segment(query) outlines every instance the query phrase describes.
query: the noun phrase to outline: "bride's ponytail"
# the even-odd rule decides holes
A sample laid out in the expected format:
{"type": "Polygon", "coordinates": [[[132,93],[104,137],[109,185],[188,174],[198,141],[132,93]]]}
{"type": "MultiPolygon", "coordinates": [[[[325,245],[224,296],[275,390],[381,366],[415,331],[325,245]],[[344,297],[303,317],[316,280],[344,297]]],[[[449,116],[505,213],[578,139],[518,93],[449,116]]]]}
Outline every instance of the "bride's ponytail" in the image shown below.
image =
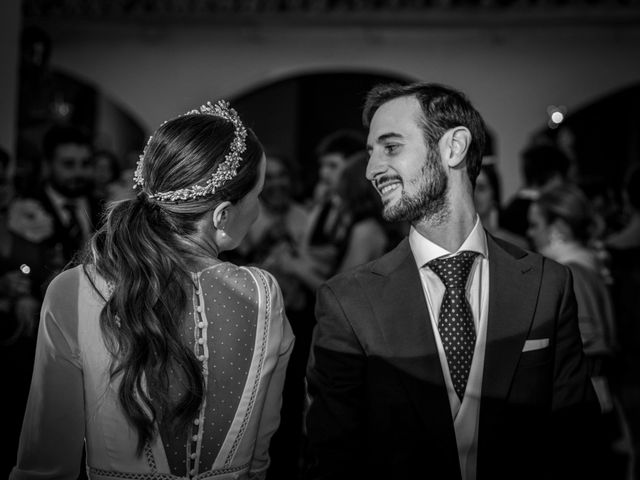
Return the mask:
{"type": "Polygon", "coordinates": [[[175,190],[202,183],[212,176],[229,151],[228,147],[235,138],[233,125],[218,116],[194,114],[183,116],[166,123],[155,133],[145,151],[143,176],[145,180],[144,187],[135,198],[114,203],[109,207],[103,224],[92,240],[90,257],[87,261],[110,286],[100,320],[107,348],[113,359],[111,370],[112,377],[121,376],[119,399],[125,414],[139,434],[138,454],[156,433],[157,422],[168,421],[178,429],[187,427],[196,415],[204,397],[204,381],[200,364],[190,346],[181,340],[182,324],[192,291],[190,270],[197,255],[202,255],[198,226],[203,216],[212,211],[219,202],[228,200],[234,203],[244,197],[256,184],[262,148],[252,131],[248,131],[246,147],[235,175],[213,194],[180,202],[160,201],[152,192],[175,190]],[[176,402],[169,394],[169,378],[179,378],[184,388],[176,402]]]}

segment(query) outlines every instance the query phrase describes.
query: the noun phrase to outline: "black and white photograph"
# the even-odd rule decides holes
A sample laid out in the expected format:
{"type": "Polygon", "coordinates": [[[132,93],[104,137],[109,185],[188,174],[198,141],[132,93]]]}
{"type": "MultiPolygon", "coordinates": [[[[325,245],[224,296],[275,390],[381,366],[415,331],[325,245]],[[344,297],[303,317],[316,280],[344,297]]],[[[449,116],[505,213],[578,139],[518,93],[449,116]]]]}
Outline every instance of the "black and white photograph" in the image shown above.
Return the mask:
{"type": "Polygon", "coordinates": [[[0,9],[0,354],[3,441],[0,478],[20,480],[640,480],[640,0],[2,0],[0,9]]]}

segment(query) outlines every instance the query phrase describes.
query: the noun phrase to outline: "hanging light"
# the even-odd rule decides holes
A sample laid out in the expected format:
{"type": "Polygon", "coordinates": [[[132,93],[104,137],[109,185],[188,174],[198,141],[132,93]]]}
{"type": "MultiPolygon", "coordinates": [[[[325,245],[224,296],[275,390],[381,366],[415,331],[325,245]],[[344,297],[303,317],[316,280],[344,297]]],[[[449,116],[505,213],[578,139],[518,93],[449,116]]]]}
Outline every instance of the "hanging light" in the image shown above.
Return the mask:
{"type": "Polygon", "coordinates": [[[548,121],[548,127],[552,129],[558,128],[559,125],[564,121],[566,114],[566,108],[563,106],[550,105],[547,107],[548,121]]]}

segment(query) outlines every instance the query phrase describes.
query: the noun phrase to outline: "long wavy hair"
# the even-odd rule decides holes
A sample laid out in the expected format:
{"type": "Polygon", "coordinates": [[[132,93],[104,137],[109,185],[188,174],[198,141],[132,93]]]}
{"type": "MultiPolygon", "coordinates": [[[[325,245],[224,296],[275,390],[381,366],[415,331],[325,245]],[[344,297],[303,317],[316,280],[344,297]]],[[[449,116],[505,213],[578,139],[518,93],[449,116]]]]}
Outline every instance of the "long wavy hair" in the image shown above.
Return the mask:
{"type": "Polygon", "coordinates": [[[91,248],[85,261],[85,269],[91,266],[112,288],[100,316],[100,323],[106,346],[112,357],[110,372],[112,381],[119,379],[118,396],[124,413],[138,434],[138,455],[157,433],[157,422],[167,422],[176,432],[184,431],[196,416],[204,398],[204,380],[200,364],[190,346],[182,340],[180,334],[193,287],[191,272],[198,258],[211,257],[212,253],[198,237],[198,222],[222,201],[237,203],[256,185],[263,149],[254,133],[247,128],[246,148],[236,176],[212,195],[178,203],[161,202],[148,198],[149,193],[178,189],[204,183],[223,160],[234,137],[233,124],[219,117],[202,114],[192,114],[179,117],[164,124],[155,132],[144,154],[143,167],[144,189],[136,198],[115,203],[109,207],[102,226],[92,239],[91,248]],[[181,379],[178,386],[182,391],[180,396],[169,396],[169,382],[172,377],[181,379]]]}

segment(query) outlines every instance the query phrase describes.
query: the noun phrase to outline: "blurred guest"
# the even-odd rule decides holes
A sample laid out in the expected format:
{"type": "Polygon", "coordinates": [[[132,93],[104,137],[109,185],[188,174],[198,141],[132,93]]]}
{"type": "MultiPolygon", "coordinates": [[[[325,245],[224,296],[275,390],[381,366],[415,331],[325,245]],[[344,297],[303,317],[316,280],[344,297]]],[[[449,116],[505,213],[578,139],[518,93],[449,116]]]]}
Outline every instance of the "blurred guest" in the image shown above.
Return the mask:
{"type": "Polygon", "coordinates": [[[340,175],[346,164],[347,158],[364,148],[366,138],[363,133],[357,130],[345,129],[339,129],[329,134],[320,140],[316,148],[315,153],[318,163],[318,181],[314,189],[313,199],[319,203],[331,199],[339,181],[340,175]]]}
{"type": "Polygon", "coordinates": [[[389,239],[382,220],[382,203],[378,194],[373,186],[366,178],[366,168],[369,155],[363,150],[349,158],[348,162],[340,176],[336,190],[337,199],[340,206],[340,231],[336,238],[342,241],[338,248],[338,266],[335,273],[343,272],[382,256],[389,248],[389,239]]]}
{"type": "Polygon", "coordinates": [[[616,190],[608,181],[600,176],[592,175],[594,176],[582,176],[577,179],[576,184],[585,194],[589,199],[593,211],[595,216],[594,220],[596,227],[594,235],[597,240],[602,241],[613,233],[618,231],[625,225],[625,220],[622,210],[621,192],[616,190]]]}
{"type": "Polygon", "coordinates": [[[627,174],[622,191],[626,221],[624,227],[605,238],[604,242],[610,257],[611,274],[613,279],[612,293],[620,335],[623,361],[623,369],[621,383],[623,403],[627,410],[635,441],[636,458],[640,457],[640,165],[634,165],[627,174]]]}
{"type": "Polygon", "coordinates": [[[630,479],[630,470],[633,464],[633,453],[629,427],[615,388],[617,376],[617,358],[619,351],[618,338],[613,305],[603,272],[605,268],[596,252],[590,245],[595,227],[592,207],[587,197],[579,188],[569,185],[562,185],[544,191],[531,205],[528,216],[530,225],[528,232],[536,249],[545,256],[569,267],[572,273],[574,290],[577,302],[579,326],[584,350],[586,355],[592,380],[600,402],[603,418],[604,432],[613,432],[610,441],[611,452],[602,460],[608,462],[610,478],[630,479]]]}
{"type": "Polygon", "coordinates": [[[268,479],[298,479],[301,454],[304,395],[304,375],[313,325],[313,292],[295,276],[288,272],[285,263],[289,257],[298,251],[306,228],[308,211],[294,199],[297,180],[294,167],[288,157],[281,153],[267,151],[264,187],[260,197],[262,207],[256,221],[252,226],[240,247],[236,259],[238,263],[254,265],[265,269],[276,278],[282,290],[286,313],[296,339],[288,366],[284,385],[280,427],[272,439],[270,450],[271,462],[267,475],[268,479]]]}
{"type": "Polygon", "coordinates": [[[304,235],[308,217],[308,212],[301,204],[294,200],[294,192],[296,181],[293,177],[292,166],[287,157],[278,153],[268,153],[264,188],[261,197],[261,210],[259,215],[239,249],[241,255],[245,255],[250,263],[273,263],[272,256],[282,248],[297,249],[302,241],[304,235]]]}
{"type": "Polygon", "coordinates": [[[4,442],[0,459],[0,475],[6,479],[15,460],[22,417],[27,398],[35,351],[35,338],[41,301],[41,285],[44,281],[47,252],[41,241],[52,233],[53,224],[36,202],[15,198],[12,177],[10,157],[4,149],[0,149],[0,368],[2,383],[10,387],[10,394],[4,396],[1,421],[4,442]]]}
{"type": "MultiPolygon", "coordinates": [[[[120,179],[121,173],[120,161],[117,155],[112,151],[105,149],[97,150],[93,155],[94,170],[93,185],[93,190],[92,194],[94,198],[104,206],[105,202],[110,201],[113,195],[112,191],[116,182],[120,179]]],[[[132,181],[129,178],[129,183],[132,181]]]]}
{"type": "Polygon", "coordinates": [[[586,196],[575,186],[566,185],[555,187],[544,192],[532,203],[528,214],[529,224],[528,234],[538,252],[570,267],[574,277],[574,288],[578,299],[580,326],[584,349],[588,356],[595,358],[602,357],[608,358],[615,354],[617,343],[615,325],[610,298],[601,272],[603,268],[596,254],[590,246],[594,226],[592,208],[586,196]]]}
{"type": "Polygon", "coordinates": [[[529,248],[526,238],[517,235],[503,228],[500,223],[501,204],[501,186],[497,171],[494,165],[490,163],[483,163],[477,178],[474,191],[474,201],[477,212],[484,227],[488,232],[497,237],[508,241],[523,248],[529,248]]]}
{"type": "Polygon", "coordinates": [[[364,134],[358,131],[346,129],[339,129],[324,137],[319,143],[315,152],[318,162],[318,181],[314,190],[309,209],[309,215],[304,234],[300,247],[296,253],[287,264],[290,272],[306,284],[309,289],[314,290],[322,279],[326,277],[337,268],[338,256],[337,238],[340,209],[336,192],[339,178],[347,163],[347,159],[356,152],[363,150],[365,143],[364,134]]]}
{"type": "Polygon", "coordinates": [[[9,316],[3,320],[0,326],[2,333],[2,344],[7,345],[13,344],[23,337],[31,337],[35,332],[42,289],[46,274],[45,269],[48,253],[43,241],[53,233],[53,225],[51,219],[36,201],[29,199],[15,198],[10,169],[10,157],[4,149],[0,149],[0,311],[9,316]]]}
{"type": "Polygon", "coordinates": [[[340,206],[336,202],[337,198],[335,194],[340,176],[347,163],[347,159],[355,153],[364,149],[365,143],[365,136],[362,132],[346,129],[342,129],[329,134],[320,141],[316,149],[316,156],[318,160],[318,181],[314,190],[313,204],[310,215],[310,219],[305,244],[312,249],[317,259],[329,268],[336,268],[335,261],[336,252],[332,245],[340,206]]]}
{"type": "Polygon", "coordinates": [[[331,276],[372,260],[385,253],[390,245],[390,236],[381,223],[380,199],[372,185],[365,177],[367,154],[363,149],[345,159],[335,183],[329,209],[330,228],[320,233],[318,226],[323,222],[313,224],[314,218],[310,221],[312,233],[297,254],[287,259],[283,263],[290,272],[299,278],[313,291],[325,280],[331,276]]]}
{"type": "Polygon", "coordinates": [[[542,189],[549,188],[566,182],[571,163],[569,159],[564,152],[555,146],[548,144],[534,144],[523,151],[521,157],[521,167],[525,184],[506,205],[501,215],[501,222],[503,228],[526,239],[528,226],[527,216],[530,203],[536,199],[542,189]]]}
{"type": "Polygon", "coordinates": [[[625,181],[623,189],[623,198],[625,214],[625,225],[616,231],[611,233],[605,240],[606,245],[611,248],[619,249],[623,249],[640,247],[640,166],[634,165],[630,170],[625,181]]]}
{"type": "Polygon", "coordinates": [[[297,254],[301,247],[308,221],[308,211],[294,199],[296,180],[291,162],[284,154],[272,154],[267,156],[265,184],[261,197],[261,212],[239,249],[239,255],[244,257],[244,262],[262,266],[275,275],[278,279],[284,294],[286,308],[291,311],[304,311],[307,307],[313,292],[306,291],[298,279],[286,273],[282,265],[282,255],[297,254]]]}
{"type": "Polygon", "coordinates": [[[46,132],[43,142],[45,179],[41,189],[34,198],[39,201],[44,209],[52,217],[54,228],[53,236],[46,241],[53,245],[62,265],[70,261],[76,253],[84,247],[98,223],[100,212],[99,204],[91,195],[94,174],[91,141],[81,130],[70,126],[54,126],[46,132]]]}

